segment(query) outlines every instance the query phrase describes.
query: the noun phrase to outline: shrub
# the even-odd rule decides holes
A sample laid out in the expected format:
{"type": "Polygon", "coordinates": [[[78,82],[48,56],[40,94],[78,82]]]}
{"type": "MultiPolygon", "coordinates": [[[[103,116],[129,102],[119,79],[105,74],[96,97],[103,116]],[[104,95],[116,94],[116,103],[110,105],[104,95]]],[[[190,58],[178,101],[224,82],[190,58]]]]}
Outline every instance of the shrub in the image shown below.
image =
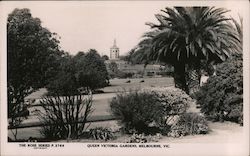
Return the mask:
{"type": "Polygon", "coordinates": [[[164,115],[162,120],[158,125],[159,128],[161,133],[165,135],[167,135],[170,130],[172,125],[176,123],[180,115],[186,113],[186,112],[189,107],[191,103],[194,103],[194,101],[187,93],[182,90],[178,88],[170,87],[149,87],[151,88],[146,88],[144,89],[155,93],[158,95],[158,99],[159,99],[163,107],[163,109],[164,115]]]}
{"type": "Polygon", "coordinates": [[[46,126],[43,126],[40,132],[46,138],[51,139],[49,140],[64,139],[76,139],[80,137],[84,132],[86,123],[88,118],[92,111],[91,106],[92,108],[92,96],[85,97],[82,95],[78,95],[74,96],[63,96],[45,97],[40,101],[44,110],[39,111],[38,115],[40,120],[46,126]]]}
{"type": "Polygon", "coordinates": [[[120,118],[121,118],[121,122],[124,126],[125,133],[129,133],[133,128],[136,132],[143,133],[149,133],[149,128],[150,130],[149,124],[153,122],[159,122],[163,116],[164,110],[163,112],[163,107],[161,103],[158,98],[158,94],[151,92],[141,92],[137,91],[131,91],[128,93],[124,92],[118,93],[116,97],[113,98],[110,104],[111,110],[114,115],[120,118]]]}
{"type": "Polygon", "coordinates": [[[178,115],[182,114],[186,112],[190,104],[194,102],[194,100],[182,90],[177,88],[171,87],[161,87],[163,88],[155,87],[149,87],[151,88],[147,88],[143,89],[146,91],[150,91],[155,93],[158,95],[158,99],[159,99],[164,108],[164,113],[167,117],[170,116],[178,115]]]}
{"type": "Polygon", "coordinates": [[[128,139],[127,143],[146,143],[147,141],[147,139],[145,135],[143,134],[135,134],[135,133],[128,139]]]}
{"type": "Polygon", "coordinates": [[[217,66],[216,76],[210,77],[205,85],[201,87],[200,91],[197,92],[195,96],[197,100],[197,103],[201,105],[201,111],[210,119],[217,121],[221,121],[225,120],[232,121],[242,124],[243,120],[243,72],[242,59],[235,59],[229,60],[217,66]]]}
{"type": "Polygon", "coordinates": [[[133,135],[129,137],[129,139],[125,142],[128,143],[143,143],[154,142],[158,142],[158,140],[162,137],[161,134],[157,133],[156,135],[146,135],[143,133],[144,134],[139,134],[133,133],[133,135]]]}
{"type": "Polygon", "coordinates": [[[90,138],[97,140],[103,140],[107,141],[108,140],[112,140],[116,137],[115,136],[111,129],[107,128],[99,127],[97,127],[89,130],[89,134],[90,138]]]}
{"type": "Polygon", "coordinates": [[[170,128],[173,123],[168,123],[169,119],[177,115],[177,116],[185,113],[189,105],[194,101],[183,91],[179,89],[175,88],[159,88],[149,87],[151,88],[146,88],[142,91],[138,91],[126,93],[119,93],[116,97],[112,99],[111,104],[111,110],[115,116],[122,118],[121,123],[125,124],[124,125],[125,133],[139,133],[152,134],[160,132],[163,134],[167,134],[170,128]]]}
{"type": "Polygon", "coordinates": [[[180,115],[177,123],[172,125],[171,127],[171,131],[168,134],[168,136],[174,137],[178,137],[188,135],[200,134],[204,134],[208,133],[208,126],[205,118],[202,116],[196,113],[187,113],[180,115]]]}
{"type": "Polygon", "coordinates": [[[134,74],[132,73],[127,73],[123,71],[119,70],[118,71],[116,74],[117,79],[118,78],[122,78],[120,79],[125,78],[132,78],[134,74]]]}

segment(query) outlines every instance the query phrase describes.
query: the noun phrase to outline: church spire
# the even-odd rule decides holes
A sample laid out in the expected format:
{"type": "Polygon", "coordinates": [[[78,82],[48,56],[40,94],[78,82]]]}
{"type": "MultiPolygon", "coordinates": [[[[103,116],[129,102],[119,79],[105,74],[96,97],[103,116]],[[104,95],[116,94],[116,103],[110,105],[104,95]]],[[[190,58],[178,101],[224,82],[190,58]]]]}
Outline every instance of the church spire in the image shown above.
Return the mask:
{"type": "Polygon", "coordinates": [[[114,39],[114,43],[113,46],[116,47],[116,39],[114,39]]]}

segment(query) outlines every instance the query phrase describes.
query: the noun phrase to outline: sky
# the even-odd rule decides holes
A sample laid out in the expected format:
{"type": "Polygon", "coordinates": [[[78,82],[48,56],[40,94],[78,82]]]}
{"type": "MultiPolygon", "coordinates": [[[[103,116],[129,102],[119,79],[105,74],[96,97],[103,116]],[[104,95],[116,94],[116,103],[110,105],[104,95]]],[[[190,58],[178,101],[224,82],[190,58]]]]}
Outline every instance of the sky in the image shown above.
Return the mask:
{"type": "Polygon", "coordinates": [[[33,16],[41,19],[43,26],[56,33],[60,36],[60,45],[61,49],[68,52],[73,55],[80,51],[87,51],[92,48],[97,50],[102,55],[109,55],[110,48],[113,44],[115,38],[117,45],[120,49],[120,55],[124,55],[135,46],[140,41],[142,34],[150,30],[148,26],[144,24],[147,22],[158,23],[154,15],[161,12],[159,11],[165,7],[178,6],[186,6],[215,5],[219,7],[223,7],[230,10],[229,16],[236,18],[240,14],[244,13],[244,4],[237,2],[203,3],[205,2],[192,3],[177,1],[178,2],[162,1],[87,1],[73,1],[45,2],[39,1],[37,2],[27,1],[25,2],[6,2],[1,4],[2,13],[7,16],[15,8],[29,8],[33,16]]]}

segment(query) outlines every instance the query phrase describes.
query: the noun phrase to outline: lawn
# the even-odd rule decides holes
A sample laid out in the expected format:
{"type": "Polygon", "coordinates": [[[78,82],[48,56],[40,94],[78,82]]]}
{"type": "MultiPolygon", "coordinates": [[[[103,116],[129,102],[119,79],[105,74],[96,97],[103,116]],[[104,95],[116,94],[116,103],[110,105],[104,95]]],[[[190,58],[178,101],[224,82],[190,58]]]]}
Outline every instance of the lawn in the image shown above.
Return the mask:
{"type": "MultiPolygon", "coordinates": [[[[130,79],[130,83],[126,83],[129,79],[114,79],[110,81],[111,85],[102,89],[105,93],[97,94],[93,94],[93,107],[94,111],[92,117],[104,115],[102,116],[109,116],[110,114],[109,101],[115,96],[117,91],[142,88],[152,86],[158,87],[156,86],[166,87],[173,86],[173,78],[145,78],[143,83],[141,83],[141,79],[130,79]]],[[[236,143],[240,143],[240,141],[244,139],[243,131],[243,127],[236,124],[230,122],[218,123],[209,122],[210,131],[209,134],[204,135],[184,136],[186,137],[177,138],[163,137],[158,141],[161,143],[167,142],[170,143],[227,143],[231,142],[236,143]]],[[[29,137],[33,137],[38,138],[42,137],[39,132],[40,128],[38,126],[33,128],[24,128],[18,129],[18,139],[28,139],[29,137]]],[[[89,128],[100,127],[115,128],[119,127],[118,121],[112,120],[114,121],[96,122],[90,124],[89,128]]],[[[27,98],[34,98],[36,99],[42,97],[40,96],[46,92],[45,88],[38,91],[32,94],[27,98]]],[[[118,137],[114,140],[108,142],[125,142],[129,136],[124,135],[118,137]]],[[[75,140],[72,142],[101,142],[99,141],[85,139],[81,139],[79,140],[75,140]]],[[[33,116],[24,121],[24,123],[32,122],[37,121],[37,117],[33,116]]],[[[189,111],[194,112],[199,112],[199,110],[193,105],[189,107],[189,111]]],[[[66,142],[66,140],[60,140],[60,142],[66,142]]],[[[9,137],[11,137],[10,129],[9,131],[9,137]]]]}
{"type": "MultiPolygon", "coordinates": [[[[105,92],[104,93],[98,94],[94,94],[93,97],[93,105],[92,107],[94,111],[91,115],[92,118],[104,116],[110,116],[111,114],[109,105],[109,101],[115,96],[117,92],[126,90],[126,91],[143,88],[146,87],[154,86],[155,87],[159,86],[163,87],[163,86],[167,87],[172,86],[174,85],[173,78],[169,77],[159,77],[155,78],[151,78],[125,79],[114,79],[110,80],[110,86],[101,89],[105,92]],[[128,80],[130,80],[130,83],[127,83],[128,80]],[[140,81],[144,80],[144,82],[140,81]]],[[[19,133],[18,134],[18,138],[21,139],[27,139],[31,136],[32,137],[41,137],[39,130],[40,128],[35,127],[33,128],[24,128],[18,129],[19,133]]],[[[40,97],[46,93],[46,89],[43,88],[33,93],[27,97],[25,98],[28,99],[38,99],[35,104],[38,104],[40,97]]],[[[90,128],[98,127],[99,126],[110,127],[116,123],[115,121],[108,121],[106,122],[98,122],[91,124],[90,128]]],[[[32,115],[22,122],[26,124],[29,123],[39,122],[39,120],[36,115],[32,115]]],[[[41,106],[36,106],[34,107],[30,107],[29,110],[31,114],[35,114],[32,112],[36,110],[41,110],[41,106]]],[[[12,136],[9,129],[9,135],[12,139],[12,136]]]]}

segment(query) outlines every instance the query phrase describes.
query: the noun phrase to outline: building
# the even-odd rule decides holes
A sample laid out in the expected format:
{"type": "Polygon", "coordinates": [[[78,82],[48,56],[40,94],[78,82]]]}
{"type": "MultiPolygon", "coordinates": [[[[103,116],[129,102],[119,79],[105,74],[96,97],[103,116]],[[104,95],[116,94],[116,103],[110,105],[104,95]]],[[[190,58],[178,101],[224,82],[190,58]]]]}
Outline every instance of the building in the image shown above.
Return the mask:
{"type": "Polygon", "coordinates": [[[119,48],[116,44],[116,40],[115,38],[113,45],[110,49],[110,53],[109,60],[106,60],[105,62],[107,69],[108,67],[108,66],[111,62],[115,62],[117,65],[119,70],[121,70],[121,69],[124,65],[128,64],[126,61],[122,60],[120,60],[119,56],[120,58],[119,51],[120,53],[119,48]]]}
{"type": "Polygon", "coordinates": [[[116,40],[115,38],[113,45],[110,49],[110,60],[118,60],[119,58],[119,49],[116,44],[116,40]]]}
{"type": "Polygon", "coordinates": [[[109,72],[110,71],[112,70],[108,69],[111,67],[109,65],[113,62],[115,62],[117,65],[118,70],[125,73],[131,73],[135,75],[153,76],[160,75],[164,72],[165,66],[164,66],[157,64],[151,64],[146,66],[146,68],[144,64],[137,64],[133,65],[123,60],[120,60],[119,56],[120,58],[119,52],[120,54],[119,48],[116,43],[116,41],[115,39],[113,45],[110,49],[110,59],[105,61],[106,66],[109,72]]]}

